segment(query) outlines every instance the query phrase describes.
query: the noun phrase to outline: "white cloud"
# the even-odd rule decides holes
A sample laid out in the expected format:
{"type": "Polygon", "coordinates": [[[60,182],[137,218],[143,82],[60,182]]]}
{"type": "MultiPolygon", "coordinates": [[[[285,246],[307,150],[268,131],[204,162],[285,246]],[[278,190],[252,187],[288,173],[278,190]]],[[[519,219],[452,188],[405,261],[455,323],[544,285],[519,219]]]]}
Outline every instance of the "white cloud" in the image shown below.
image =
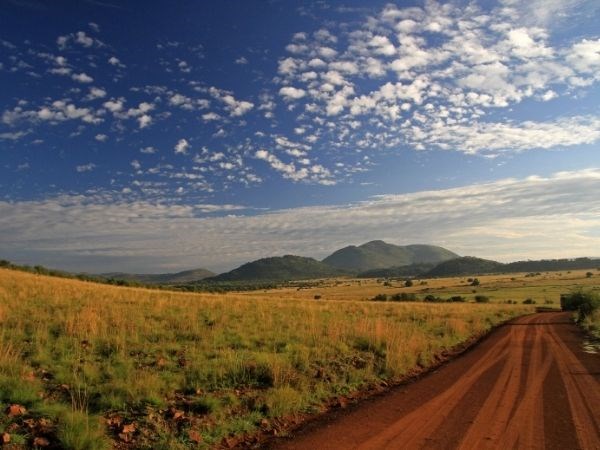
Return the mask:
{"type": "Polygon", "coordinates": [[[155,147],[151,146],[147,146],[140,149],[140,152],[144,154],[153,154],[158,152],[158,151],[155,147]]]}
{"type": "Polygon", "coordinates": [[[587,73],[593,73],[597,75],[600,70],[600,39],[594,40],[583,39],[581,42],[575,43],[567,54],[566,59],[574,68],[580,72],[587,73]]]}
{"type": "Polygon", "coordinates": [[[305,90],[289,86],[285,86],[287,87],[283,87],[279,90],[279,94],[285,98],[283,99],[290,100],[296,100],[302,98],[306,95],[306,91],[305,90]]]}
{"type": "Polygon", "coordinates": [[[190,146],[189,142],[185,139],[180,139],[177,143],[174,148],[175,152],[175,154],[186,154],[190,146]]]}
{"type": "Polygon", "coordinates": [[[235,60],[235,64],[241,65],[245,65],[249,63],[249,62],[246,57],[242,57],[244,56],[240,57],[235,60]]]}
{"type": "Polygon", "coordinates": [[[94,80],[93,78],[85,73],[81,73],[72,75],[72,79],[80,83],[85,83],[85,84],[93,82],[94,80]]]}
{"type": "Polygon", "coordinates": [[[115,113],[119,112],[123,110],[124,103],[124,99],[113,99],[109,101],[108,101],[103,104],[103,106],[109,110],[110,112],[115,113]]]}
{"type": "Polygon", "coordinates": [[[91,47],[94,43],[94,39],[86,35],[86,33],[82,31],[80,31],[76,33],[75,38],[75,42],[76,42],[85,47],[91,47]]]}
{"type": "Polygon", "coordinates": [[[99,88],[95,87],[91,87],[88,96],[86,97],[88,100],[92,100],[105,97],[107,94],[106,90],[99,88]]]}
{"type": "Polygon", "coordinates": [[[80,165],[76,166],[76,171],[80,173],[84,172],[88,172],[94,170],[96,167],[96,165],[92,163],[87,163],[89,164],[80,165]]]}
{"type": "Polygon", "coordinates": [[[97,134],[94,139],[100,142],[105,142],[108,138],[109,137],[105,134],[97,134]]]}
{"type": "Polygon", "coordinates": [[[146,114],[143,115],[138,117],[137,119],[139,124],[139,128],[141,129],[145,128],[151,124],[152,122],[152,117],[146,114]]]}

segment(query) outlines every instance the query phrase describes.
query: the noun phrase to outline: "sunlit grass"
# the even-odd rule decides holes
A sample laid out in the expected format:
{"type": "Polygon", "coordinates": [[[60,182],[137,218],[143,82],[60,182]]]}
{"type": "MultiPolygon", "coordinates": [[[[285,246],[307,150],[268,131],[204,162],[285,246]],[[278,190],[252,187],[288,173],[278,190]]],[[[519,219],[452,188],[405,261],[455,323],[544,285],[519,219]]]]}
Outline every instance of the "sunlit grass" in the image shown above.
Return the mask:
{"type": "MultiPolygon", "coordinates": [[[[102,448],[104,440],[99,439],[98,417],[117,414],[123,419],[135,417],[137,430],[130,435],[151,447],[197,445],[189,440],[189,430],[200,432],[205,446],[218,442],[226,435],[254,430],[262,420],[317,409],[329,398],[364,388],[367,384],[401,377],[417,367],[431,365],[435,355],[513,316],[531,311],[531,306],[495,304],[471,304],[378,303],[374,302],[276,299],[261,294],[249,295],[190,294],[117,287],[41,276],[0,269],[0,400],[3,409],[14,402],[26,406],[29,412],[48,417],[56,423],[55,437],[71,448],[102,448]],[[181,416],[174,418],[173,409],[183,412],[181,416]]],[[[129,439],[119,435],[121,425],[105,426],[103,433],[114,439],[129,439]]]]}

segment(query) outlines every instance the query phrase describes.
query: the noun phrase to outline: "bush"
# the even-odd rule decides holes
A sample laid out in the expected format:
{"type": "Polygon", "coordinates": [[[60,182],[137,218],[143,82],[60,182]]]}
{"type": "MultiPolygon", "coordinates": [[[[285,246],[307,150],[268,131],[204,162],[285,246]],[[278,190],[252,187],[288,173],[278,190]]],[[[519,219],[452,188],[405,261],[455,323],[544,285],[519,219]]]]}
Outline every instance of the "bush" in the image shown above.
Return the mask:
{"type": "Polygon", "coordinates": [[[466,300],[466,298],[462,296],[453,296],[448,300],[451,302],[465,302],[466,300]]]}
{"type": "Polygon", "coordinates": [[[569,294],[562,294],[560,299],[562,311],[578,311],[578,318],[577,320],[580,324],[584,319],[590,315],[596,310],[600,308],[600,298],[598,295],[591,292],[580,291],[576,291],[569,294]]]}
{"type": "Polygon", "coordinates": [[[398,302],[407,301],[416,301],[416,295],[413,293],[401,293],[397,294],[394,294],[391,298],[392,301],[400,301],[398,302]]]}
{"type": "Polygon", "coordinates": [[[372,298],[373,301],[387,301],[387,294],[379,294],[372,298]]]}
{"type": "Polygon", "coordinates": [[[480,285],[480,281],[476,278],[472,280],[471,285],[472,286],[478,286],[480,285]]]}
{"type": "Polygon", "coordinates": [[[489,297],[488,297],[484,295],[476,295],[475,297],[475,301],[478,303],[489,303],[489,297]]]}
{"type": "Polygon", "coordinates": [[[591,278],[593,275],[593,273],[591,272],[587,272],[586,275],[587,278],[591,278]]]}
{"type": "Polygon", "coordinates": [[[536,304],[536,301],[530,298],[527,299],[522,302],[524,304],[528,304],[528,305],[532,304],[536,304]]]}
{"type": "Polygon", "coordinates": [[[404,284],[405,287],[412,287],[413,285],[413,281],[409,279],[407,279],[404,284]]]}
{"type": "Polygon", "coordinates": [[[429,294],[422,300],[425,302],[431,302],[436,303],[445,302],[445,300],[443,298],[437,297],[431,294],[429,294]]]}

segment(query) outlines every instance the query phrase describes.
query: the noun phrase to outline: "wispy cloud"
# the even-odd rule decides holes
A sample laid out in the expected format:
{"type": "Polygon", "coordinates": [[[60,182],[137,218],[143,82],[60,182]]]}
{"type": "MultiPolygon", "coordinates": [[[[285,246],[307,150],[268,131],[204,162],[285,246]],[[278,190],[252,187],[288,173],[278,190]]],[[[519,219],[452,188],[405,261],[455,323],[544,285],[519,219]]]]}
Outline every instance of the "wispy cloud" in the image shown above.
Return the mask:
{"type": "Polygon", "coordinates": [[[242,206],[201,204],[195,205],[156,204],[140,201],[136,202],[116,201],[106,197],[67,196],[35,201],[0,202],[0,220],[2,257],[77,270],[126,270],[147,271],[170,267],[186,268],[204,266],[215,269],[223,269],[260,257],[290,253],[321,257],[342,246],[378,238],[401,244],[420,242],[442,245],[460,253],[507,260],[515,259],[588,255],[597,256],[600,251],[600,199],[600,168],[558,173],[552,176],[511,179],[444,190],[380,196],[367,201],[349,204],[298,208],[246,215],[206,216],[215,212],[236,213],[242,206]]]}

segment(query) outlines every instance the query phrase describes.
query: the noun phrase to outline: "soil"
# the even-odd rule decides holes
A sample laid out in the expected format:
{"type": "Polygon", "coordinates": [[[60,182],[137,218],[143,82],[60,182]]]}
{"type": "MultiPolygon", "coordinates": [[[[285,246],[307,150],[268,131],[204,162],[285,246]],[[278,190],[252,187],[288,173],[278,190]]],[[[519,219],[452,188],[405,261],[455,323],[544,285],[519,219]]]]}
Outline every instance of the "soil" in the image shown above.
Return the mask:
{"type": "Polygon", "coordinates": [[[384,395],[365,400],[344,409],[339,409],[292,432],[286,437],[273,440],[265,446],[272,449],[570,449],[600,450],[600,354],[585,351],[585,334],[571,321],[569,313],[545,312],[518,318],[497,329],[473,348],[414,382],[391,389],[384,395]]]}

